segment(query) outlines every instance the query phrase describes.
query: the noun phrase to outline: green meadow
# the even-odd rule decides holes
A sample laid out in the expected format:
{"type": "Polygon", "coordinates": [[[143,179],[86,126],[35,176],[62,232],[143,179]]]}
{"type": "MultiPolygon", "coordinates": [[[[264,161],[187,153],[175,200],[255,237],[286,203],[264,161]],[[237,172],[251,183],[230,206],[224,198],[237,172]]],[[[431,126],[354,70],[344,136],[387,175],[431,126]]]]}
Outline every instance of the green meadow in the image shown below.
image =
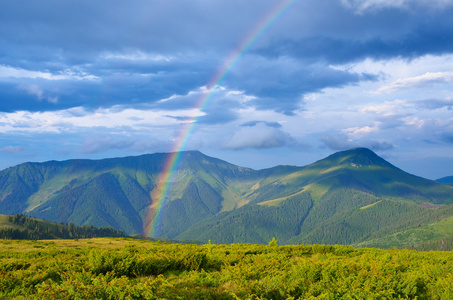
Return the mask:
{"type": "Polygon", "coordinates": [[[357,249],[350,246],[330,245],[305,245],[279,246],[273,241],[269,245],[239,244],[222,245],[214,244],[195,245],[191,244],[176,244],[124,238],[94,238],[86,239],[27,241],[0,240],[0,299],[453,299],[453,252],[419,252],[411,250],[364,248],[357,249]]]}

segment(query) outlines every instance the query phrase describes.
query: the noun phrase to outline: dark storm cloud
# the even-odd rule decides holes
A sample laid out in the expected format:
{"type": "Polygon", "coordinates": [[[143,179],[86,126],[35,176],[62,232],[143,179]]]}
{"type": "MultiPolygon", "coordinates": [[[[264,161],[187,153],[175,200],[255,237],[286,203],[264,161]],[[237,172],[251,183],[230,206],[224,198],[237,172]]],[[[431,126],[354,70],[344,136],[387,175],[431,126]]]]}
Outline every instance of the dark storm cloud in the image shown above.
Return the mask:
{"type": "MultiPolygon", "coordinates": [[[[134,107],[154,103],[159,107],[159,100],[176,95],[185,95],[209,83],[230,54],[275,5],[274,1],[205,1],[199,0],[159,1],[67,1],[45,0],[37,2],[20,0],[16,1],[0,1],[0,66],[4,67],[0,79],[0,111],[11,112],[18,110],[43,111],[82,107],[89,109],[119,105],[134,107]],[[8,70],[20,70],[22,76],[11,76],[8,70]],[[29,72],[40,72],[46,76],[32,76],[29,72]]],[[[425,10],[424,6],[417,6],[410,10],[395,7],[366,14],[358,14],[340,1],[309,0],[298,2],[271,27],[241,60],[221,84],[230,89],[241,91],[256,98],[245,105],[292,115],[303,107],[302,95],[331,87],[339,87],[377,79],[376,75],[355,73],[331,68],[330,64],[339,64],[371,58],[378,59],[398,57],[414,58],[421,55],[449,53],[453,52],[453,41],[450,37],[453,30],[452,8],[425,10]]],[[[234,106],[221,115],[221,109],[212,102],[212,108],[200,121],[206,123],[227,122],[235,118],[234,106]]],[[[173,109],[187,108],[194,102],[187,101],[172,102],[173,109]]]]}
{"type": "Polygon", "coordinates": [[[342,64],[362,60],[366,58],[379,59],[387,59],[397,57],[412,59],[427,54],[439,55],[453,52],[453,40],[450,35],[453,30],[453,5],[435,9],[421,5],[413,6],[409,9],[394,7],[362,14],[355,14],[351,11],[345,11],[344,8],[338,6],[339,1],[323,11],[321,15],[314,18],[317,22],[310,23],[307,27],[313,29],[310,25],[317,25],[316,29],[299,36],[278,36],[266,46],[256,51],[264,56],[278,57],[282,55],[296,57],[302,60],[311,61],[322,61],[333,64],[342,64]]]}
{"type": "Polygon", "coordinates": [[[453,21],[446,24],[437,24],[428,28],[423,28],[421,23],[413,32],[403,33],[399,37],[388,36],[390,37],[375,36],[365,40],[346,38],[342,38],[327,36],[316,36],[308,37],[298,40],[279,41],[275,44],[266,49],[262,49],[259,53],[276,57],[277,56],[285,55],[299,58],[305,60],[325,61],[334,64],[344,64],[370,58],[378,60],[399,57],[411,59],[428,54],[437,55],[453,52],[453,40],[449,36],[453,29],[453,21]]]}
{"type": "Polygon", "coordinates": [[[226,84],[229,87],[236,89],[245,89],[247,93],[256,96],[257,98],[249,102],[258,109],[265,109],[272,110],[289,115],[293,115],[294,111],[303,109],[303,103],[301,100],[303,94],[315,92],[327,87],[339,87],[356,83],[366,80],[373,80],[377,78],[375,75],[353,73],[346,71],[334,69],[324,63],[313,63],[308,64],[292,58],[284,57],[280,57],[274,60],[270,60],[264,57],[253,55],[249,55],[244,58],[240,65],[236,68],[226,84]]]}

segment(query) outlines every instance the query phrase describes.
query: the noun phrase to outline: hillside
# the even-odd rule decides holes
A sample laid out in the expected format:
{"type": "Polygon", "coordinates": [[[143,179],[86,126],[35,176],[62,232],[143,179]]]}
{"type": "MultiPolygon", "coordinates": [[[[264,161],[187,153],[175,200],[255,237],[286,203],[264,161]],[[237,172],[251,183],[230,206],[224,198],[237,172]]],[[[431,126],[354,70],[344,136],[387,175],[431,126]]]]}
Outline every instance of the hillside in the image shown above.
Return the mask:
{"type": "Polygon", "coordinates": [[[453,214],[453,205],[452,188],[435,182],[408,174],[390,164],[367,149],[355,149],[337,153],[280,178],[272,185],[280,187],[281,192],[271,196],[259,190],[257,205],[249,205],[227,213],[208,219],[193,226],[177,237],[187,239],[197,236],[204,240],[209,239],[223,243],[250,241],[264,243],[276,235],[282,243],[292,244],[307,243],[351,244],[387,235],[397,231],[437,221],[453,214]]]}
{"type": "Polygon", "coordinates": [[[440,183],[453,185],[453,176],[446,176],[448,177],[445,177],[435,180],[440,183]]]}
{"type": "MultiPolygon", "coordinates": [[[[170,186],[166,201],[162,209],[155,236],[165,238],[208,241],[215,243],[268,243],[274,236],[283,244],[313,243],[354,244],[383,237],[401,231],[437,222],[453,215],[453,187],[408,174],[392,165],[368,149],[358,148],[333,154],[326,158],[304,167],[280,166],[263,170],[256,170],[240,167],[195,151],[183,152],[170,186]]],[[[72,160],[60,162],[28,163],[0,171],[0,213],[13,214],[25,212],[31,216],[51,221],[116,228],[128,234],[142,234],[150,207],[156,201],[153,197],[159,175],[164,166],[169,154],[159,153],[139,156],[98,160],[72,160]]]]}
{"type": "Polygon", "coordinates": [[[96,228],[92,226],[82,225],[84,226],[77,226],[72,223],[66,224],[58,224],[43,220],[28,217],[22,214],[17,214],[15,215],[0,215],[0,239],[30,240],[47,239],[69,239],[82,238],[105,237],[125,237],[124,233],[118,230],[110,228],[96,228]]]}

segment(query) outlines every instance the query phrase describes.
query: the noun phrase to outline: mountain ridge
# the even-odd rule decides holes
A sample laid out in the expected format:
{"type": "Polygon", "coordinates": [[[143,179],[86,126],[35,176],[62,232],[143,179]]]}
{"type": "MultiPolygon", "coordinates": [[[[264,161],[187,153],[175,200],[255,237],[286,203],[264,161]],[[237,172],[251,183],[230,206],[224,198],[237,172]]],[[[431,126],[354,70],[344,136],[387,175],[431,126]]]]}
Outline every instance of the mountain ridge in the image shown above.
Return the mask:
{"type": "MultiPolygon", "coordinates": [[[[306,166],[280,166],[259,170],[237,166],[216,158],[207,156],[198,151],[185,151],[180,154],[179,164],[173,175],[166,201],[163,205],[160,221],[156,228],[156,236],[165,238],[208,241],[225,243],[242,242],[266,243],[275,236],[282,243],[329,243],[350,244],[362,242],[414,226],[423,225],[449,216],[449,208],[453,203],[453,187],[406,173],[366,148],[356,148],[335,153],[306,166]]],[[[52,161],[40,163],[26,163],[0,171],[0,213],[7,214],[26,213],[31,216],[51,221],[116,228],[128,234],[141,234],[152,204],[157,200],[153,198],[153,192],[158,186],[157,181],[170,153],[156,153],[98,160],[80,160],[52,161]]]]}
{"type": "Polygon", "coordinates": [[[436,180],[436,182],[439,182],[440,183],[453,185],[453,176],[445,176],[447,177],[443,177],[436,180]]]}

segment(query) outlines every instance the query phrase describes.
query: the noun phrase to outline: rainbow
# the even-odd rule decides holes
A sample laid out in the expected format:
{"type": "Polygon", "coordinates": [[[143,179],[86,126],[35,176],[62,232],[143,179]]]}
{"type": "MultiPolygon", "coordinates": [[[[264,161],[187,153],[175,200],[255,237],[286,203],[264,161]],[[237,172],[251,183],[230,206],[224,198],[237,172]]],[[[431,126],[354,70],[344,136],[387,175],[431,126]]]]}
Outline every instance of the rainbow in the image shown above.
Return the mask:
{"type": "MultiPolygon", "coordinates": [[[[253,28],[231,53],[213,77],[206,86],[208,90],[206,93],[202,93],[201,97],[198,99],[196,107],[201,111],[203,111],[215,95],[219,87],[242,58],[259,38],[286,12],[300,0],[282,0],[256,25],[253,28]]],[[[181,152],[185,147],[189,139],[192,134],[199,117],[194,117],[184,124],[176,141],[173,148],[166,161],[163,168],[158,177],[157,186],[151,194],[151,199],[156,199],[149,208],[144,227],[144,236],[154,238],[156,227],[159,222],[161,211],[171,184],[172,179],[181,157],[181,152]]]]}

